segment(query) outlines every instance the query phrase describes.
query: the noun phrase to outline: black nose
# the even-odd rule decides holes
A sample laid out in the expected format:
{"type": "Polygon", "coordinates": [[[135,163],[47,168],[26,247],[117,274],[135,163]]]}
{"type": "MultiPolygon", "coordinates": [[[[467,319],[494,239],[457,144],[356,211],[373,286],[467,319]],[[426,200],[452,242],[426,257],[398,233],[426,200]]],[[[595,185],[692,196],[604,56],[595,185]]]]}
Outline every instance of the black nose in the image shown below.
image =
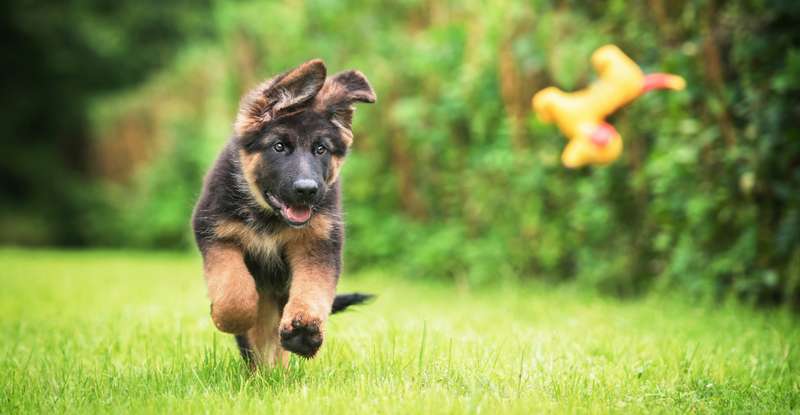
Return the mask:
{"type": "Polygon", "coordinates": [[[293,182],[293,187],[297,195],[302,198],[309,198],[314,196],[318,191],[319,187],[316,181],[308,179],[301,179],[293,182]]]}

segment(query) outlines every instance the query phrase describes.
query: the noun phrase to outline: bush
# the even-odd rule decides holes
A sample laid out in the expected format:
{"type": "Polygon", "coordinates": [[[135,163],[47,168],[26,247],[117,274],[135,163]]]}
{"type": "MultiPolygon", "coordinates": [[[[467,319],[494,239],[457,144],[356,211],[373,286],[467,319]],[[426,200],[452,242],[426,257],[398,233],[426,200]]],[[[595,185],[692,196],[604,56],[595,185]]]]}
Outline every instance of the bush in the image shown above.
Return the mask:
{"type": "Polygon", "coordinates": [[[136,167],[135,179],[122,185],[127,198],[106,190],[89,241],[153,247],[190,246],[187,222],[203,173],[226,138],[240,94],[261,79],[313,57],[323,57],[331,70],[362,68],[378,91],[379,104],[360,109],[355,121],[356,145],[344,174],[348,230],[347,258],[349,268],[396,265],[407,275],[456,279],[479,284],[506,278],[538,278],[581,281],[619,295],[632,295],[647,289],[680,290],[694,296],[715,298],[732,293],[748,301],[800,304],[800,133],[797,126],[800,77],[799,6],[793,1],[678,1],[563,3],[556,7],[544,1],[475,2],[404,1],[390,4],[316,1],[287,5],[249,1],[216,4],[211,12],[214,37],[185,47],[178,60],[128,96],[133,105],[106,105],[119,97],[101,100],[93,113],[98,140],[114,140],[120,125],[137,130],[140,118],[150,121],[159,150],[136,167]],[[687,92],[649,94],[612,118],[626,143],[623,158],[610,167],[567,171],[558,162],[564,140],[554,127],[535,121],[528,103],[533,92],[552,83],[566,89],[581,88],[593,79],[588,57],[594,49],[612,41],[648,69],[682,74],[688,81],[687,92]]]}

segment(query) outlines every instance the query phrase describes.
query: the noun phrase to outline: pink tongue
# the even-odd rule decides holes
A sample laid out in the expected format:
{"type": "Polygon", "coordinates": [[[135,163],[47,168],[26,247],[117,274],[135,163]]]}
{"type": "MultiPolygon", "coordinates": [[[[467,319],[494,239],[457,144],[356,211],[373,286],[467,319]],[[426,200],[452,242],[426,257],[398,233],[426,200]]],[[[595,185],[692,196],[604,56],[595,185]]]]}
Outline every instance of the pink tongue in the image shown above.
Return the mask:
{"type": "Polygon", "coordinates": [[[311,209],[307,207],[286,207],[285,212],[287,218],[292,222],[300,223],[305,222],[310,218],[311,214],[311,209]]]}

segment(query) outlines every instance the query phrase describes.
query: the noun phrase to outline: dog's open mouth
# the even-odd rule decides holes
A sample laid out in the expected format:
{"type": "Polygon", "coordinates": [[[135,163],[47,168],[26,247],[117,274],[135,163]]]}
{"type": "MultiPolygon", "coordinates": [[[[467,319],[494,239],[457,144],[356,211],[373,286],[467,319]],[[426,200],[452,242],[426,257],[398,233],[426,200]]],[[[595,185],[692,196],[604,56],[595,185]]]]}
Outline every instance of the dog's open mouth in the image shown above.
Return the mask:
{"type": "Polygon", "coordinates": [[[275,210],[279,211],[281,215],[291,227],[302,227],[311,219],[313,212],[312,208],[310,206],[302,205],[291,206],[284,203],[279,199],[270,193],[267,193],[267,198],[270,204],[275,210]]]}

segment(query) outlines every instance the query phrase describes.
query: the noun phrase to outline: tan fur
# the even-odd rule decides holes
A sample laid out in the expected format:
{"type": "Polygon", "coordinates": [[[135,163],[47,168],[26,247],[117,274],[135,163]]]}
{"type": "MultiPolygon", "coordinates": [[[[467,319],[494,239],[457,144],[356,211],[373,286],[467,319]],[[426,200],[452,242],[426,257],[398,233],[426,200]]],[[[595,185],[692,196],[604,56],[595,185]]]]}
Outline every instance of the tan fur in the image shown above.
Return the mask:
{"type": "Polygon", "coordinates": [[[341,135],[342,140],[348,149],[351,147],[353,140],[353,134],[351,130],[345,126],[335,118],[331,120],[334,125],[339,128],[341,135]]]}
{"type": "Polygon", "coordinates": [[[261,292],[258,307],[258,315],[254,326],[248,331],[246,335],[249,345],[253,348],[254,362],[255,365],[263,365],[267,367],[273,367],[279,364],[285,367],[288,366],[289,356],[289,352],[283,349],[280,344],[279,331],[280,312],[277,302],[269,294],[261,292]]]}
{"type": "Polygon", "coordinates": [[[257,153],[248,154],[245,150],[240,150],[239,153],[241,165],[244,177],[249,189],[251,195],[261,207],[267,210],[273,210],[267,202],[256,184],[254,173],[259,167],[262,161],[261,155],[257,153]]]}
{"type": "Polygon", "coordinates": [[[333,156],[331,157],[329,177],[327,181],[327,185],[332,185],[338,178],[339,173],[342,166],[344,162],[344,157],[333,156]]]}
{"type": "MultiPolygon", "coordinates": [[[[342,100],[350,93],[344,85],[329,78],[322,87],[313,104],[312,109],[318,112],[325,113],[332,100],[342,100]]],[[[331,121],[340,131],[342,140],[348,148],[352,145],[353,139],[353,135],[351,130],[348,125],[349,116],[346,121],[337,116],[334,116],[331,121]]],[[[353,106],[349,104],[349,111],[354,112],[353,106]]]]}
{"type": "Polygon", "coordinates": [[[321,263],[309,254],[308,244],[301,241],[297,241],[287,246],[287,257],[292,269],[292,278],[288,302],[284,310],[280,325],[281,331],[292,331],[292,321],[296,321],[305,326],[318,327],[322,336],[324,332],[324,325],[328,318],[335,295],[336,279],[336,271],[330,265],[321,263]]]}
{"type": "Polygon", "coordinates": [[[287,228],[275,234],[268,235],[257,232],[242,222],[231,220],[223,221],[216,226],[215,233],[216,239],[234,241],[247,251],[255,255],[269,256],[277,253],[280,248],[293,241],[299,241],[327,239],[334,224],[333,220],[328,215],[316,214],[306,226],[300,229],[287,228]]]}
{"type": "Polygon", "coordinates": [[[264,109],[269,108],[271,103],[263,92],[271,86],[275,81],[269,80],[259,85],[252,91],[243,97],[240,105],[238,114],[234,124],[234,132],[239,136],[244,136],[259,130],[264,123],[268,122],[271,118],[272,114],[264,109]]]}
{"type": "MultiPolygon", "coordinates": [[[[332,101],[341,101],[348,95],[348,91],[344,85],[329,78],[323,85],[318,94],[312,106],[313,110],[322,113],[328,112],[328,107],[332,101]]],[[[336,126],[343,130],[348,130],[335,116],[332,120],[336,126]]],[[[347,143],[348,147],[351,143],[347,143]]]]}
{"type": "MultiPolygon", "coordinates": [[[[209,284],[209,292],[213,302],[215,298],[235,298],[242,295],[242,286],[247,286],[247,298],[238,304],[246,305],[247,324],[233,324],[237,330],[245,325],[246,335],[255,355],[256,362],[271,366],[279,363],[286,366],[289,354],[280,345],[279,331],[291,331],[293,320],[306,327],[315,327],[319,329],[320,336],[324,336],[324,328],[335,296],[336,270],[327,264],[321,264],[319,259],[310,254],[310,247],[314,242],[328,238],[334,223],[328,215],[315,215],[306,227],[299,229],[288,228],[272,235],[258,233],[244,223],[232,220],[222,222],[215,228],[215,235],[218,240],[236,243],[238,248],[213,248],[207,252],[208,263],[214,257],[218,266],[245,273],[247,284],[239,279],[225,279],[238,284],[209,284]],[[283,319],[270,293],[256,292],[254,281],[246,269],[241,252],[245,251],[257,255],[276,255],[284,246],[292,272],[288,303],[282,312],[283,319]]],[[[218,328],[223,331],[233,333],[230,323],[222,317],[217,318],[217,306],[214,305],[212,316],[218,328]]]]}
{"type": "Polygon", "coordinates": [[[325,81],[326,71],[325,67],[321,60],[316,59],[307,62],[292,70],[284,75],[267,80],[254,88],[242,98],[236,120],[234,124],[234,131],[239,137],[257,132],[264,124],[281,115],[282,111],[304,100],[311,99],[319,90],[325,81]]]}
{"type": "Polygon", "coordinates": [[[252,327],[257,318],[258,297],[254,279],[247,270],[241,249],[231,245],[218,244],[207,249],[204,259],[204,271],[207,284],[209,298],[212,304],[211,316],[216,327],[221,331],[234,334],[242,333],[252,327]]]}
{"type": "Polygon", "coordinates": [[[316,111],[323,112],[325,111],[331,99],[339,99],[342,97],[347,96],[348,91],[344,85],[329,78],[323,85],[316,97],[313,107],[316,111]]]}

